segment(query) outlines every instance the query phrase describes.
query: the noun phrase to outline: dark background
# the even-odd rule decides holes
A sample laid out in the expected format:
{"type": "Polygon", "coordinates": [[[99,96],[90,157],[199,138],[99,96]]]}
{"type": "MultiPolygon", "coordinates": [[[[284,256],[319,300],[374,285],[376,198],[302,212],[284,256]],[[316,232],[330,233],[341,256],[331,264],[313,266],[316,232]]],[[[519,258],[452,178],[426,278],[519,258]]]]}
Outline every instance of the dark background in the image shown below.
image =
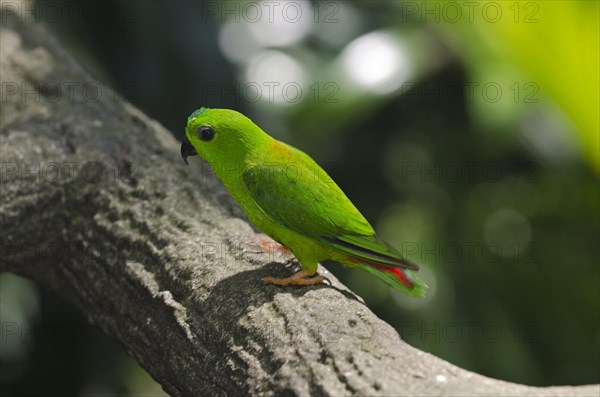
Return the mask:
{"type": "MultiPolygon", "coordinates": [[[[367,275],[335,265],[328,266],[382,318],[394,326],[409,343],[464,368],[495,378],[538,386],[599,383],[600,203],[598,145],[598,1],[484,2],[470,10],[464,2],[332,2],[275,2],[271,21],[264,4],[243,2],[143,1],[40,1],[28,4],[27,17],[45,23],[92,74],[182,138],[187,116],[199,106],[233,108],[246,114],[270,134],[304,150],[321,163],[384,238],[422,266],[421,276],[431,287],[424,300],[404,297],[367,275]],[[286,84],[291,87],[285,96],[278,90],[286,84]],[[267,86],[279,82],[271,97],[267,86]]],[[[161,390],[113,340],[86,322],[82,315],[55,295],[18,276],[0,275],[2,328],[0,380],[2,395],[160,395],[161,390]]]]}

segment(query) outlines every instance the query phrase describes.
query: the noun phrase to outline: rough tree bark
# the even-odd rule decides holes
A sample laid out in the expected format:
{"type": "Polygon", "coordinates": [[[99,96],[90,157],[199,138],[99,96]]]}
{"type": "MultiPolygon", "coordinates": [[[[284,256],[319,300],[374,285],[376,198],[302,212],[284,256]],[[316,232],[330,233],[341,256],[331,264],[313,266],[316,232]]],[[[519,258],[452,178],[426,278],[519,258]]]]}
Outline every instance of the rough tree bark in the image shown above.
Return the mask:
{"type": "Polygon", "coordinates": [[[2,86],[0,134],[2,166],[1,213],[1,270],[14,272],[47,285],[74,302],[91,321],[118,339],[135,359],[173,396],[218,395],[399,395],[414,396],[488,395],[501,396],[600,395],[599,386],[536,388],[495,380],[464,370],[405,344],[393,328],[378,318],[355,296],[329,274],[332,285],[300,289],[263,286],[260,279],[267,274],[289,274],[290,258],[255,253],[255,233],[216,179],[195,161],[192,167],[186,167],[179,156],[179,144],[166,130],[89,77],[42,27],[2,14],[0,67],[2,86]]]}

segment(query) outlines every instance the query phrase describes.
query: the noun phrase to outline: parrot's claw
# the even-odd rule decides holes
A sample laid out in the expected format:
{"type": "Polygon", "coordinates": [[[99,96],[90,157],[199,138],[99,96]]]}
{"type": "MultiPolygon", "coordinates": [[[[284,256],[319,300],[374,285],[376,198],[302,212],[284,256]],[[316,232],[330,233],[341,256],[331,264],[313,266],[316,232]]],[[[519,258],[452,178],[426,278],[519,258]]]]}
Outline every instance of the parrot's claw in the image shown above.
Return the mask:
{"type": "Polygon", "coordinates": [[[263,278],[264,284],[269,285],[287,286],[291,285],[302,286],[308,286],[322,284],[325,280],[323,276],[316,274],[311,276],[307,274],[304,270],[300,270],[300,271],[289,277],[283,278],[277,278],[269,276],[263,278]]]}

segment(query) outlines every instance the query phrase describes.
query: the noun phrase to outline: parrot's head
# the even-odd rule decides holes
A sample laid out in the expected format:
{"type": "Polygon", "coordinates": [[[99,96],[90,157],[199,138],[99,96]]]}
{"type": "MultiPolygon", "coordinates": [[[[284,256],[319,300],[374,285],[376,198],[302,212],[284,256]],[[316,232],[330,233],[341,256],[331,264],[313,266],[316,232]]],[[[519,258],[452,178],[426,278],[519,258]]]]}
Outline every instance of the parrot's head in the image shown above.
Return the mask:
{"type": "Polygon", "coordinates": [[[192,113],[188,118],[185,132],[186,136],[181,146],[181,155],[187,165],[187,157],[198,155],[214,166],[237,164],[241,164],[252,150],[258,150],[260,143],[270,138],[257,126],[249,119],[241,113],[227,109],[218,109],[200,108],[192,113]]]}

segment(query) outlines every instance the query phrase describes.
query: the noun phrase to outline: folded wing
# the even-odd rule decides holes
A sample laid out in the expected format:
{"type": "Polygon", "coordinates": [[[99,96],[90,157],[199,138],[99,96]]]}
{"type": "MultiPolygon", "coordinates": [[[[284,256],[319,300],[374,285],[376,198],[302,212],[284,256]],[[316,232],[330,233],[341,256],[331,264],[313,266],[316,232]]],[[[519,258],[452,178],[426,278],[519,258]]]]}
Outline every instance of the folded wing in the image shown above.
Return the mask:
{"type": "Polygon", "coordinates": [[[330,177],[313,162],[308,164],[299,162],[291,166],[287,164],[259,164],[252,167],[243,175],[244,184],[263,213],[270,220],[295,232],[335,248],[356,259],[360,259],[377,265],[418,270],[418,266],[404,259],[399,252],[377,237],[373,229],[367,221],[330,177]]]}

